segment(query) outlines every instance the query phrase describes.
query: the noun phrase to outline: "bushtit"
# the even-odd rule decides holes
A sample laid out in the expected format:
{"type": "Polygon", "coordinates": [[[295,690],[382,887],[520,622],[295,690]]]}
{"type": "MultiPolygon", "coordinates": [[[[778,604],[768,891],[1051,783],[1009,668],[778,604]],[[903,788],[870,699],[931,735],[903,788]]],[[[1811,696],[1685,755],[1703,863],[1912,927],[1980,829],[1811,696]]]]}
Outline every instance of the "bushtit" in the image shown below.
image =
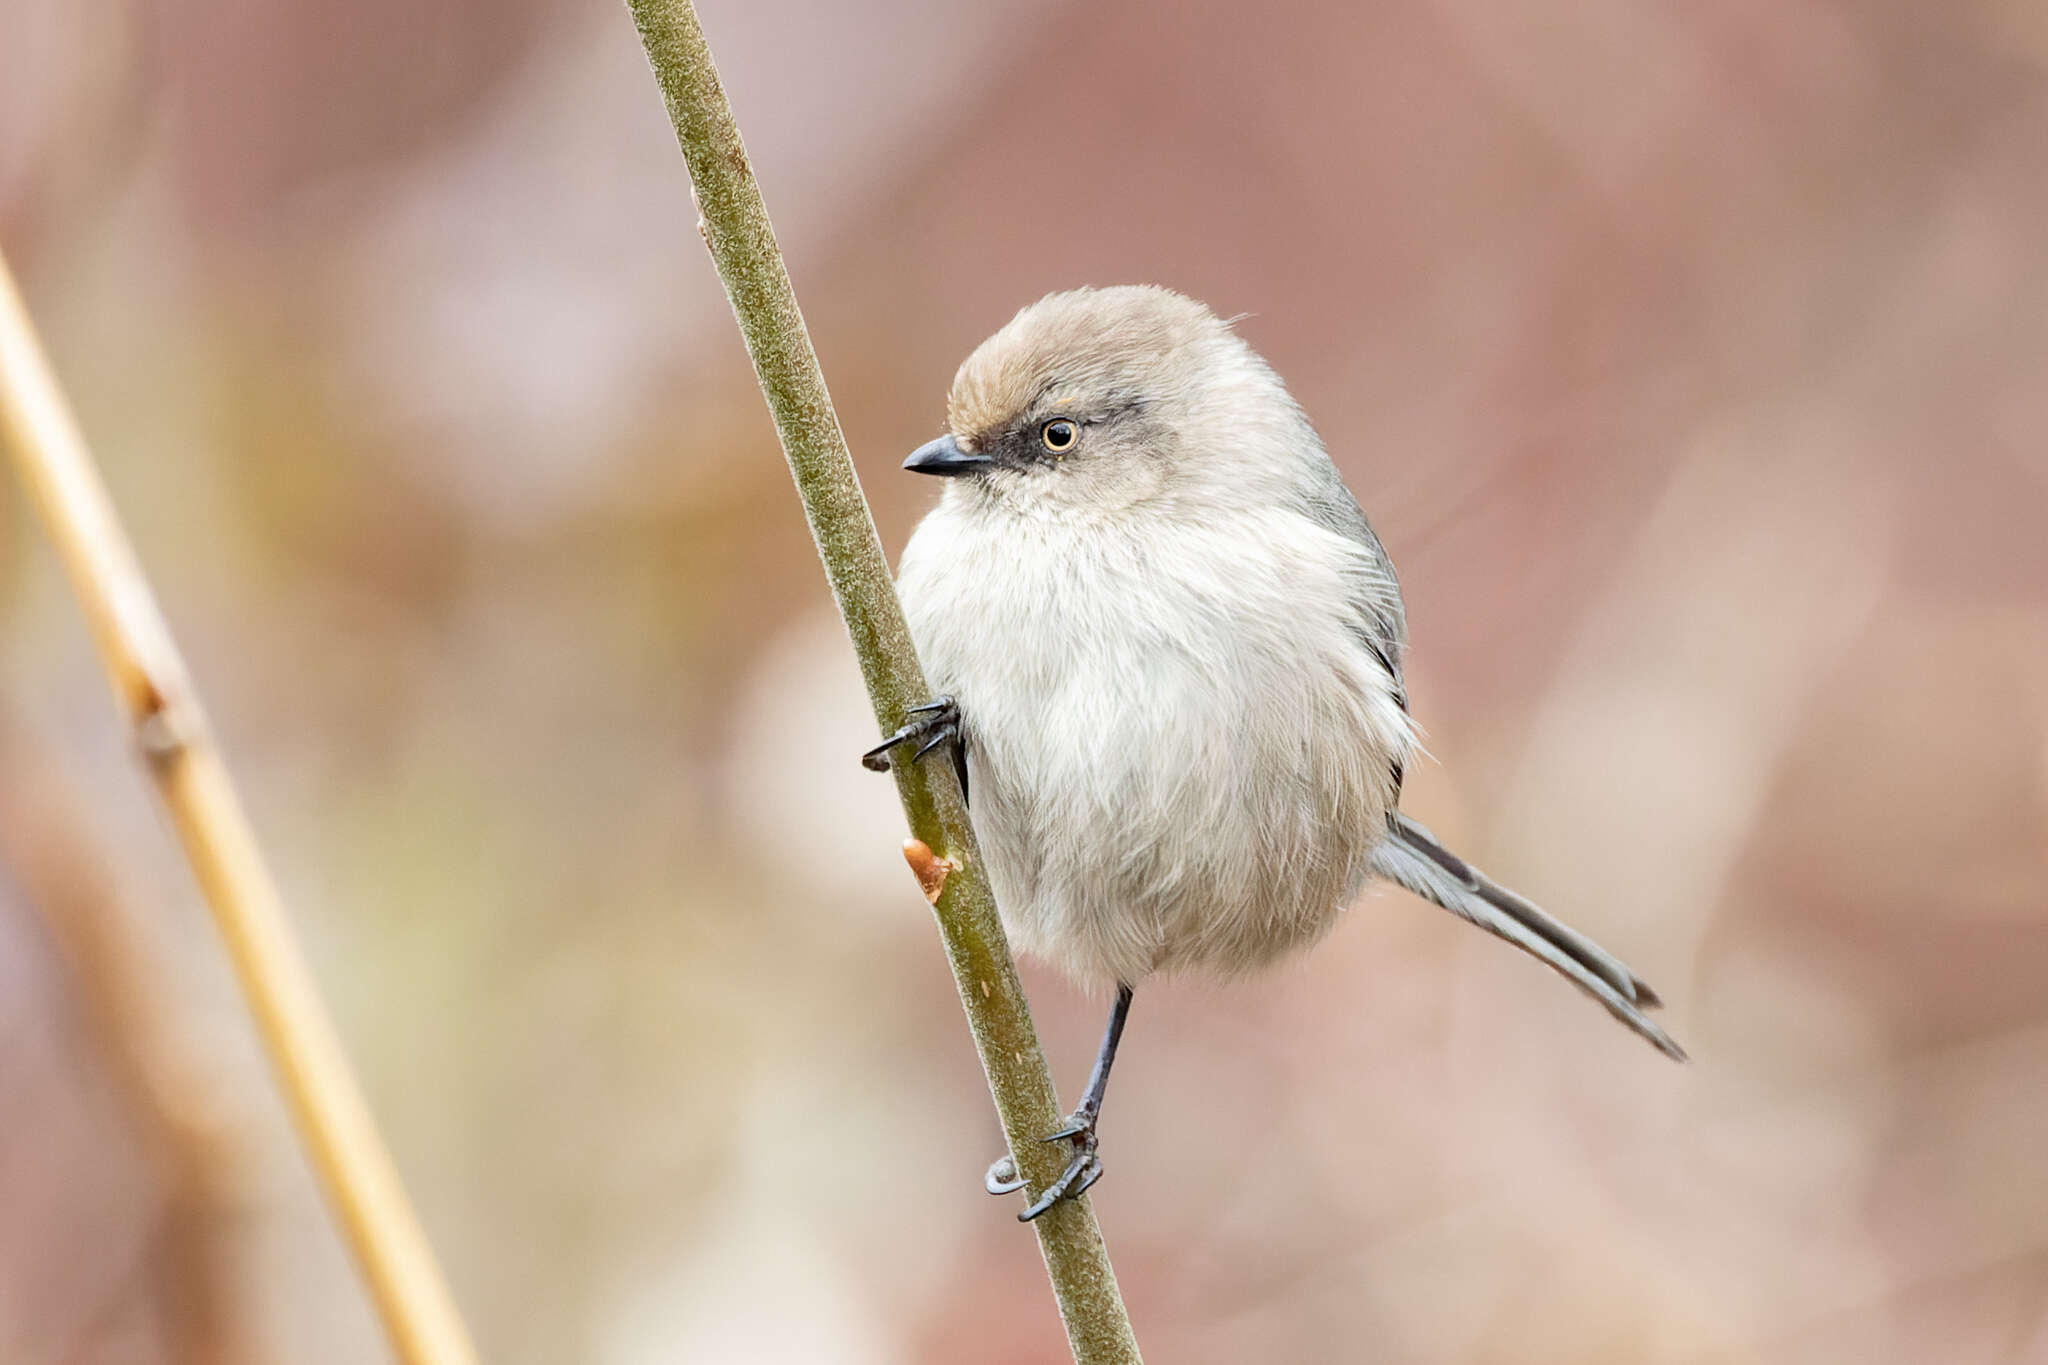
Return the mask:
{"type": "MultiPolygon", "coordinates": [[[[1064,1175],[1019,1216],[1030,1220],[1100,1177],[1095,1124],[1135,984],[1154,971],[1194,968],[1239,974],[1316,942],[1372,876],[1392,881],[1540,958],[1674,1060],[1685,1053],[1645,1012],[1659,997],[1609,953],[1456,857],[1398,808],[1404,771],[1417,746],[1403,683],[1404,609],[1390,560],[1308,421],[1270,366],[1204,305],[1161,287],[1134,286],[1055,293],[1024,309],[963,362],[948,398],[948,432],[910,455],[904,467],[948,482],[902,554],[898,584],[914,640],[939,696],[866,757],[880,771],[897,745],[952,749],[1005,926],[1016,945],[1090,987],[1116,990],[1108,1027],[1080,1105],[1053,1139],[1074,1146],[1064,1175]]],[[[988,1173],[993,1194],[1022,1186],[1007,1156],[988,1173]]]]}

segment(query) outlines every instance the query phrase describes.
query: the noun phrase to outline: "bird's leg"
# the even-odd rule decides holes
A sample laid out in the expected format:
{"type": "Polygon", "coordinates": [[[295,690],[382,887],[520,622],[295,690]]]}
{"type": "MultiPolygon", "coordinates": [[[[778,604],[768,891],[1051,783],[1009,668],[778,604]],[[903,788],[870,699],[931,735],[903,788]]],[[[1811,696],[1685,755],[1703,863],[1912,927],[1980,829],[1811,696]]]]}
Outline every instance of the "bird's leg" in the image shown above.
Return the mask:
{"type": "MultiPolygon", "coordinates": [[[[1059,1203],[1080,1195],[1099,1179],[1104,1171],[1098,1154],[1097,1124],[1108,1080],[1133,997],[1132,987],[1120,983],[1087,1086],[1077,1109],[1059,1130],[1040,1140],[1048,1142],[1069,1140],[1075,1151],[1066,1169],[1032,1204],[1018,1215],[1020,1221],[1031,1221],[1059,1203]]],[[[1006,1194],[1024,1186],[1013,1159],[1006,1155],[989,1168],[984,1184],[991,1194],[1006,1194]]]]}
{"type": "Polygon", "coordinates": [[[912,762],[920,761],[932,750],[950,741],[958,741],[961,735],[959,707],[951,696],[942,695],[925,704],[908,709],[909,721],[862,757],[863,766],[874,772],[888,772],[891,766],[890,751],[905,743],[920,741],[912,756],[912,762]]]}

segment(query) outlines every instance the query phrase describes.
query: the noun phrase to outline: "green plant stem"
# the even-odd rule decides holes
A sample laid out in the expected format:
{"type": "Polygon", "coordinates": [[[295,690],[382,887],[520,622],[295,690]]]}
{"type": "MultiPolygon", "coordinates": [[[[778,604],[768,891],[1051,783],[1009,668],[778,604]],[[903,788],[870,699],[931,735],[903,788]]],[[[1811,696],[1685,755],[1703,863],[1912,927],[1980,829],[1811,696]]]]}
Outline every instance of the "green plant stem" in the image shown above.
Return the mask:
{"type": "MultiPolygon", "coordinates": [[[[831,586],[852,640],[879,725],[888,733],[930,695],[911,642],[880,544],[757,185],[694,8],[687,0],[628,0],[688,165],[701,215],[698,227],[718,269],[775,423],[831,586]]],[[[1033,1198],[1060,1174],[1066,1148],[1037,1140],[1060,1122],[1057,1098],[978,853],[963,797],[949,763],[896,764],[897,787],[913,836],[959,867],[944,879],[933,909],[1005,1135],[1033,1198]]],[[[1077,1363],[1137,1362],[1140,1356],[1092,1209],[1084,1196],[1057,1207],[1033,1223],[1077,1363]]]]}

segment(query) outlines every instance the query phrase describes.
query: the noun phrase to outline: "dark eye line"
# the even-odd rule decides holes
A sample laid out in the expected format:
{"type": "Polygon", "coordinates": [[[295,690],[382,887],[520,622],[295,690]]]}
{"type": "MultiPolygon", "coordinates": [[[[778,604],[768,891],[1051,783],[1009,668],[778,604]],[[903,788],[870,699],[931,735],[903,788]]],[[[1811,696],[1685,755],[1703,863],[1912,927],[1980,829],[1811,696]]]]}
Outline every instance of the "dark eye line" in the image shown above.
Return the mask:
{"type": "Polygon", "coordinates": [[[1033,463],[1044,460],[1047,455],[1064,455],[1078,444],[1081,430],[1101,426],[1123,416],[1137,405],[1128,404],[1120,408],[1082,413],[1060,412],[1023,421],[983,436],[980,443],[983,448],[998,451],[1006,449],[1015,453],[998,457],[1005,460],[1020,460],[1033,463]],[[1046,428],[1056,422],[1069,422],[1077,428],[1074,439],[1055,451],[1045,445],[1043,435],[1046,428]]]}

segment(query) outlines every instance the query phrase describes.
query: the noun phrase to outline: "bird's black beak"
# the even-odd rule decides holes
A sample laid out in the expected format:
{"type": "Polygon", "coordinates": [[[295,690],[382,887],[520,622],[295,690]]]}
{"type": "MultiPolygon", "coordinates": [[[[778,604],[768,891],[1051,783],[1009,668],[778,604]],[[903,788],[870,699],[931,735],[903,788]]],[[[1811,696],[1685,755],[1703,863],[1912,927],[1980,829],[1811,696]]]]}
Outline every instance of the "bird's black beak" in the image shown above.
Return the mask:
{"type": "Polygon", "coordinates": [[[963,451],[953,436],[949,434],[921,446],[904,461],[904,469],[925,474],[940,476],[957,476],[985,468],[994,463],[988,455],[963,451]]]}

